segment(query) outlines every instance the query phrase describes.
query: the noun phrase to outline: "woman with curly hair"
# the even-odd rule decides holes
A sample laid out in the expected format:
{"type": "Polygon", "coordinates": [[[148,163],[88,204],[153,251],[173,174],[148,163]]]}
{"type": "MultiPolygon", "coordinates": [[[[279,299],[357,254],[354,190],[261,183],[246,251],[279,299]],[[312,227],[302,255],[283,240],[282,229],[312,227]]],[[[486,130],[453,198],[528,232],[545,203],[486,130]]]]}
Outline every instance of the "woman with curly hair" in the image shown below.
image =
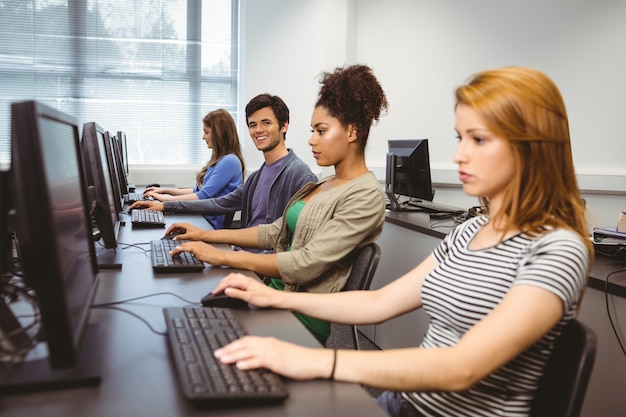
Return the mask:
{"type": "MultiPolygon", "coordinates": [[[[187,232],[177,238],[195,240],[184,244],[172,254],[184,251],[193,253],[197,258],[216,266],[227,266],[254,271],[268,278],[269,286],[289,292],[323,293],[340,291],[344,286],[351,271],[355,250],[376,240],[381,233],[384,221],[385,201],[380,184],[365,162],[365,150],[371,126],[387,108],[386,96],[371,69],[363,65],[355,65],[322,74],[321,87],[311,120],[312,135],[308,142],[318,165],[335,167],[335,174],[317,183],[309,183],[293,196],[282,217],[273,223],[245,229],[205,231],[188,224],[174,224],[167,230],[183,229],[187,232]],[[272,254],[260,254],[241,251],[228,252],[216,248],[205,242],[228,243],[240,246],[274,250],[272,254]]],[[[329,323],[303,315],[297,316],[320,341],[325,341],[329,334],[329,323]]]]}
{"type": "MultiPolygon", "coordinates": [[[[235,123],[229,112],[224,109],[218,109],[208,113],[203,119],[203,139],[206,143],[208,148],[212,150],[211,158],[196,175],[194,188],[174,188],[148,187],[144,192],[144,197],[150,197],[159,201],[194,200],[201,200],[211,198],[220,197],[233,191],[242,183],[245,170],[244,160],[241,152],[240,143],[235,123]]],[[[221,229],[224,225],[225,215],[211,216],[206,215],[206,220],[216,229],[221,229]]]]}

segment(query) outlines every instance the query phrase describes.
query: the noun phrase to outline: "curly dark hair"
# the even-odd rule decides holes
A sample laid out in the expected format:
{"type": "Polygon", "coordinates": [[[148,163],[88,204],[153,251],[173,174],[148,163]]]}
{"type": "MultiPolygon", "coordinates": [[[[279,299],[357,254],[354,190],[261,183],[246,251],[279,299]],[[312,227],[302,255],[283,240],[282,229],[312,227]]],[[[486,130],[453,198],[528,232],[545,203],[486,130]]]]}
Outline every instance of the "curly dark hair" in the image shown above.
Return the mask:
{"type": "Polygon", "coordinates": [[[387,112],[388,106],[387,98],[382,88],[370,67],[363,65],[354,65],[346,67],[338,67],[332,72],[326,72],[322,73],[320,81],[322,85],[318,95],[318,99],[315,106],[322,106],[326,108],[331,116],[337,118],[342,125],[346,126],[351,124],[356,127],[358,139],[363,150],[365,148],[372,124],[378,121],[383,112],[387,112]]]}

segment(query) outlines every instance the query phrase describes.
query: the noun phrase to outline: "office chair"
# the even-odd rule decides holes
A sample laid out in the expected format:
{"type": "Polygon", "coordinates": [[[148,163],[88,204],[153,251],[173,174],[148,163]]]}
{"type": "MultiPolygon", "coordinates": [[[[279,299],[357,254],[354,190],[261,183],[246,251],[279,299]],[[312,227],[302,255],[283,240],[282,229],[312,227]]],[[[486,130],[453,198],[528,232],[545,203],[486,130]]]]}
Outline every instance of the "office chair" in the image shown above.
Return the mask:
{"type": "Polygon", "coordinates": [[[226,212],[223,226],[223,229],[231,229],[235,212],[236,211],[232,211],[227,213],[226,212]]]}
{"type": "MultiPolygon", "coordinates": [[[[369,289],[380,259],[381,249],[375,242],[373,242],[357,250],[350,275],[342,291],[355,290],[365,290],[369,289]]],[[[350,325],[331,323],[330,335],[326,342],[326,347],[330,348],[353,349],[359,349],[357,329],[354,325],[350,325]]]]}
{"type": "Polygon", "coordinates": [[[596,355],[597,339],[594,331],[576,319],[572,319],[566,326],[557,340],[553,353],[547,364],[544,375],[540,381],[538,390],[531,405],[530,417],[579,417],[596,355]]]}

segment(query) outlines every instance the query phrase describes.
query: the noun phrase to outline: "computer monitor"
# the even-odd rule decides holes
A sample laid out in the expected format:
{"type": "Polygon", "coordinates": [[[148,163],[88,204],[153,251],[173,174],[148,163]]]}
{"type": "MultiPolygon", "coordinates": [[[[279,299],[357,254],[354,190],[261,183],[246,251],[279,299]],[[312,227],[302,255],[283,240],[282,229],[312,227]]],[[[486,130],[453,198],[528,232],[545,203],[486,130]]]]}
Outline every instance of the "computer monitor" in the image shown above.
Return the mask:
{"type": "Polygon", "coordinates": [[[126,188],[121,185],[119,178],[119,174],[115,152],[112,146],[112,139],[114,139],[108,131],[105,130],[103,140],[104,150],[105,150],[110,176],[111,185],[114,193],[116,208],[118,212],[122,211],[124,204],[124,196],[127,192],[126,188]]]}
{"type": "Polygon", "coordinates": [[[116,137],[121,150],[122,163],[123,165],[128,187],[128,192],[135,192],[136,188],[134,184],[127,180],[130,173],[128,155],[128,146],[126,133],[122,131],[118,131],[116,137]]]}
{"type": "Polygon", "coordinates": [[[119,143],[121,149],[121,153],[124,170],[126,176],[130,175],[129,168],[128,158],[127,139],[126,134],[122,131],[118,131],[116,137],[119,143]]]}
{"type": "Polygon", "coordinates": [[[121,150],[120,145],[116,137],[107,131],[108,147],[111,153],[111,160],[115,178],[117,182],[117,187],[121,192],[123,196],[129,193],[129,189],[125,171],[121,154],[121,150]]]}
{"type": "Polygon", "coordinates": [[[4,166],[0,163],[0,278],[0,282],[8,281],[12,275],[13,265],[13,237],[10,224],[10,218],[13,208],[11,193],[9,188],[10,184],[10,165],[4,166]]]}
{"type": "Polygon", "coordinates": [[[40,343],[19,363],[0,363],[0,392],[16,392],[98,384],[101,378],[98,325],[88,323],[89,313],[98,286],[97,269],[91,233],[91,225],[79,141],[79,129],[75,118],[34,101],[12,103],[11,110],[12,133],[11,138],[11,190],[16,211],[15,228],[19,250],[21,269],[25,284],[33,290],[40,316],[43,336],[40,343]],[[38,347],[46,347],[42,353],[38,347]]]}
{"type": "Polygon", "coordinates": [[[98,267],[102,269],[121,269],[121,255],[116,249],[120,223],[117,199],[112,180],[112,173],[107,155],[105,133],[101,126],[95,122],[88,122],[83,125],[83,132],[81,142],[82,153],[84,158],[84,167],[88,190],[88,201],[90,202],[91,212],[103,244],[99,244],[97,237],[95,245],[98,267]]]}
{"type": "Polygon", "coordinates": [[[428,139],[408,139],[404,140],[389,140],[386,167],[386,192],[390,201],[389,209],[393,211],[399,211],[414,210],[398,200],[398,195],[409,197],[409,203],[413,199],[417,199],[417,203],[424,201],[432,201],[434,194],[431,179],[428,144],[428,139]]]}

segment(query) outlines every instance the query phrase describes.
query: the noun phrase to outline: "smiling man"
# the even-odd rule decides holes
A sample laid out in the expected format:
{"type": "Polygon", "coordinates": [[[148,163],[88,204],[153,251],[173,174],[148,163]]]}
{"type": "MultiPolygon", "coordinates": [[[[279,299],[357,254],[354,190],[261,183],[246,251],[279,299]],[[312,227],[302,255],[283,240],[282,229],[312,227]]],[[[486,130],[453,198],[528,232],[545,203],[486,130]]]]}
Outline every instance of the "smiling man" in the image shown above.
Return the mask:
{"type": "Polygon", "coordinates": [[[258,150],[263,151],[264,162],[260,169],[250,174],[245,183],[232,192],[221,197],[202,200],[161,202],[153,201],[138,201],[129,208],[146,207],[150,209],[176,213],[195,213],[215,215],[241,210],[241,228],[256,226],[260,224],[269,224],[283,215],[283,211],[293,194],[309,182],[317,182],[318,178],[304,162],[298,158],[292,150],[287,148],[285,143],[289,122],[289,109],[280,97],[267,94],[261,94],[250,100],[245,109],[247,123],[250,136],[258,150]]]}

